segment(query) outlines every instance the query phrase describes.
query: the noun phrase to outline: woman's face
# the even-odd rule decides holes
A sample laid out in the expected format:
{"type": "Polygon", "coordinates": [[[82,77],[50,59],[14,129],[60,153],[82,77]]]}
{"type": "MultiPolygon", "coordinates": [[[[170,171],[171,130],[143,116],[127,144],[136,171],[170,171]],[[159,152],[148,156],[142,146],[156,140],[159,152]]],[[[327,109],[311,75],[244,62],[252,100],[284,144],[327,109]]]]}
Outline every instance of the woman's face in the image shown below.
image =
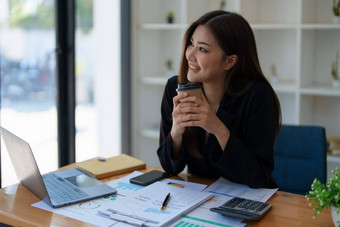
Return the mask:
{"type": "Polygon", "coordinates": [[[187,77],[190,82],[217,83],[221,83],[225,79],[226,73],[227,58],[220,47],[217,41],[209,29],[202,25],[199,25],[194,32],[191,38],[191,45],[188,46],[186,50],[186,58],[188,62],[188,72],[187,77]]]}

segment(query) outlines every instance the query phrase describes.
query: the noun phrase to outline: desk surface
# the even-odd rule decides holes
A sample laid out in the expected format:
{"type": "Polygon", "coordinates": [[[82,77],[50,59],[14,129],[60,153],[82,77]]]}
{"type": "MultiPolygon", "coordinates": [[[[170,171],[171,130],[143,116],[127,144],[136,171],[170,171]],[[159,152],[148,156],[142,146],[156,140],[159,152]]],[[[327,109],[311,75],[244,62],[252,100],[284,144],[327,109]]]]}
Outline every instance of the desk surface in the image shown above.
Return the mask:
{"type": "MultiPolygon", "coordinates": [[[[30,205],[41,200],[30,192],[30,191],[20,184],[16,184],[0,189],[0,223],[4,223],[17,226],[93,226],[73,219],[36,208],[30,205]]],[[[278,191],[271,197],[269,201],[272,205],[272,209],[262,220],[257,222],[253,221],[246,221],[247,226],[280,226],[284,227],[289,226],[321,226],[325,227],[330,226],[334,226],[331,218],[330,209],[324,211],[314,219],[312,218],[313,214],[313,209],[309,207],[308,202],[304,196],[288,193],[278,191]]],[[[183,173],[174,179],[177,179],[210,185],[215,180],[194,176],[183,173]]],[[[102,181],[108,181],[122,177],[128,174],[123,174],[112,177],[106,178],[102,181]]],[[[156,168],[148,167],[145,169],[140,172],[146,172],[156,168]]]]}

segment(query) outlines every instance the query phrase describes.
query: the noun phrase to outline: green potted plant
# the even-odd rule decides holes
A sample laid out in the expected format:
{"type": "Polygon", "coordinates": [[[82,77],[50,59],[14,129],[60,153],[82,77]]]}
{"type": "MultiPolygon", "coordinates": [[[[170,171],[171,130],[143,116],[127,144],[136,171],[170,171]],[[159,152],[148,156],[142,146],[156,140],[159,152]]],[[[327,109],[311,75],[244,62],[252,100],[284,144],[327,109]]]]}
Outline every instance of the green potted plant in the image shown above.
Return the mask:
{"type": "Polygon", "coordinates": [[[311,186],[311,190],[306,195],[307,200],[311,203],[309,205],[313,208],[314,212],[313,218],[315,218],[317,214],[319,214],[323,209],[331,207],[333,221],[336,226],[340,227],[340,169],[336,167],[336,169],[332,171],[332,176],[326,184],[322,184],[319,180],[315,179],[311,186]]]}
{"type": "Polygon", "coordinates": [[[222,10],[224,10],[226,5],[226,0],[220,0],[220,5],[219,9],[222,10]]]}
{"type": "Polygon", "coordinates": [[[173,66],[173,61],[171,59],[167,59],[169,60],[166,60],[166,75],[169,77],[174,75],[173,66]]]}
{"type": "Polygon", "coordinates": [[[333,7],[332,5],[333,13],[333,23],[339,23],[340,21],[340,0],[333,0],[333,7]]]}
{"type": "Polygon", "coordinates": [[[335,61],[333,62],[332,63],[332,71],[331,69],[332,79],[333,87],[336,88],[340,87],[340,83],[338,71],[339,54],[339,50],[337,50],[336,55],[335,61]]]}
{"type": "Polygon", "coordinates": [[[173,23],[174,21],[174,12],[173,11],[169,11],[167,14],[167,22],[169,23],[173,23]]]}
{"type": "Polygon", "coordinates": [[[273,63],[270,67],[270,71],[271,75],[270,79],[272,84],[275,85],[279,82],[279,79],[277,73],[276,65],[274,64],[273,63]]]}

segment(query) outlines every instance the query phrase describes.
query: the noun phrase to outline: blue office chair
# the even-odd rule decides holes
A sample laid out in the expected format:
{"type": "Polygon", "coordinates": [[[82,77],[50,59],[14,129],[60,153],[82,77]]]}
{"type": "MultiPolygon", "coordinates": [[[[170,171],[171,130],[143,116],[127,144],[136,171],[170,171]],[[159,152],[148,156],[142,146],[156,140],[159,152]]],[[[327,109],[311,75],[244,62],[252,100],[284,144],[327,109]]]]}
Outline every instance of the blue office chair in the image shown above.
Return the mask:
{"type": "Polygon", "coordinates": [[[275,142],[274,149],[274,158],[275,168],[273,174],[273,176],[279,186],[280,190],[283,191],[305,195],[310,189],[312,182],[316,178],[325,184],[326,180],[327,165],[326,160],[326,141],[325,130],[323,127],[315,126],[304,126],[282,125],[280,132],[275,142]]]}

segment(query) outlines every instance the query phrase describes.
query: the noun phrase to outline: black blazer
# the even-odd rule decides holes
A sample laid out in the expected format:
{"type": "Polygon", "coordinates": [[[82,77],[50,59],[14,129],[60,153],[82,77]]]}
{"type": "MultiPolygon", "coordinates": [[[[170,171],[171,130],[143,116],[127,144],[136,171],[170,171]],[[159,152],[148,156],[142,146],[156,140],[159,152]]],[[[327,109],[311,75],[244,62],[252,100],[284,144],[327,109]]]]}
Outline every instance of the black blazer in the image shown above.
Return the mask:
{"type": "Polygon", "coordinates": [[[226,94],[223,97],[216,115],[226,126],[230,131],[230,137],[224,150],[222,150],[215,135],[209,134],[207,143],[204,142],[206,133],[201,127],[198,135],[199,146],[199,150],[203,158],[196,158],[186,151],[185,141],[183,140],[180,148],[181,152],[180,158],[175,161],[172,155],[172,140],[170,134],[172,125],[173,97],[177,95],[176,91],[177,85],[177,75],[168,80],[164,91],[161,108],[160,145],[157,152],[160,162],[164,170],[174,175],[180,173],[188,164],[188,169],[190,173],[197,175],[216,178],[221,176],[227,179],[238,183],[245,184],[251,187],[267,187],[269,188],[278,187],[271,175],[274,168],[274,164],[273,149],[275,137],[275,108],[273,91],[268,83],[258,81],[254,83],[251,89],[243,95],[239,97],[232,97],[226,94]]]}

